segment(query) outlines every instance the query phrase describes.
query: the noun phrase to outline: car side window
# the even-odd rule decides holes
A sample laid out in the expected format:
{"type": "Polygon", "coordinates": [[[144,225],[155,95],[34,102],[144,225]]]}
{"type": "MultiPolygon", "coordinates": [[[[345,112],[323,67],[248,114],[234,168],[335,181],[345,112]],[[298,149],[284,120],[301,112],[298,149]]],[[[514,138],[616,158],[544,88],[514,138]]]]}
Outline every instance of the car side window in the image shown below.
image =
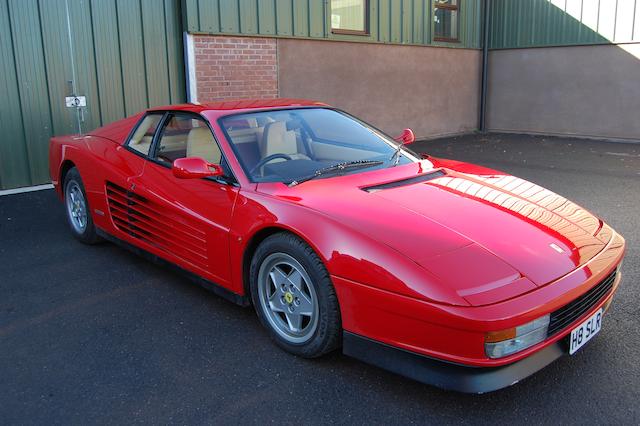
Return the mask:
{"type": "Polygon", "coordinates": [[[163,116],[163,113],[147,114],[140,123],[131,137],[127,145],[132,149],[144,155],[148,155],[152,143],[153,137],[160,122],[163,116]]]}
{"type": "Polygon", "coordinates": [[[221,152],[209,128],[204,120],[184,115],[174,115],[166,122],[159,139],[154,158],[159,161],[171,165],[175,159],[186,157],[200,157],[213,164],[220,164],[221,160],[221,152]]]}

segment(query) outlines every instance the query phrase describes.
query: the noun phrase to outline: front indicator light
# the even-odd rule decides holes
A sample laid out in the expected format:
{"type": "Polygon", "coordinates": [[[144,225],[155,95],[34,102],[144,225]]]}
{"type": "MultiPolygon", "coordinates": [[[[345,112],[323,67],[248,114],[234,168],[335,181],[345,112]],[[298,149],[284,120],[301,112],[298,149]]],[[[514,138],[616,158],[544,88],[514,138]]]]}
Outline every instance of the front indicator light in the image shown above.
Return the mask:
{"type": "Polygon", "coordinates": [[[516,353],[543,341],[546,339],[550,319],[550,315],[548,314],[524,325],[509,329],[500,331],[487,333],[485,337],[485,352],[488,357],[493,359],[500,358],[516,353]]]}

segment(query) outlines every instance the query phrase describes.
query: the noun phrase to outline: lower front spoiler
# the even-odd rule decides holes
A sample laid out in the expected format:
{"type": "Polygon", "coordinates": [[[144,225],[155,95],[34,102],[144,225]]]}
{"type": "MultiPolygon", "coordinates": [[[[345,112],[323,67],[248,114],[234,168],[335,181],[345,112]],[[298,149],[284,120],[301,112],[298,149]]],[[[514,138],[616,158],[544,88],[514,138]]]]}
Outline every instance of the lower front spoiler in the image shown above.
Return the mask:
{"type": "Polygon", "coordinates": [[[483,393],[490,392],[504,388],[514,384],[540,370],[567,352],[561,342],[557,342],[519,361],[501,367],[478,367],[461,365],[431,358],[397,348],[345,331],[343,335],[343,353],[349,356],[426,384],[430,384],[443,389],[467,393],[483,393]]]}

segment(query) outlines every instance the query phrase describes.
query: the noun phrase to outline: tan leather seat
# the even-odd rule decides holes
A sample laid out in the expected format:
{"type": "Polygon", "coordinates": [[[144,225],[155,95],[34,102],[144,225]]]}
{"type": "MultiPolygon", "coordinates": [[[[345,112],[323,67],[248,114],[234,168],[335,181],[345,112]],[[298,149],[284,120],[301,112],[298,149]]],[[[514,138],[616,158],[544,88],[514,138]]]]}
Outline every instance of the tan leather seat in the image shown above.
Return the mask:
{"type": "Polygon", "coordinates": [[[219,164],[221,159],[221,153],[217,144],[213,138],[211,131],[206,127],[196,127],[189,131],[187,142],[187,150],[186,157],[200,157],[206,160],[208,163],[219,164]]]}
{"type": "Polygon", "coordinates": [[[137,151],[144,154],[148,154],[152,139],[152,136],[143,136],[136,140],[136,135],[134,135],[129,143],[129,146],[137,151]]]}
{"type": "Polygon", "coordinates": [[[267,124],[264,129],[263,138],[261,146],[261,151],[262,159],[274,154],[283,154],[287,155],[293,159],[309,159],[309,157],[303,154],[299,153],[296,135],[294,131],[288,131],[286,128],[286,123],[283,121],[276,121],[267,124]]]}

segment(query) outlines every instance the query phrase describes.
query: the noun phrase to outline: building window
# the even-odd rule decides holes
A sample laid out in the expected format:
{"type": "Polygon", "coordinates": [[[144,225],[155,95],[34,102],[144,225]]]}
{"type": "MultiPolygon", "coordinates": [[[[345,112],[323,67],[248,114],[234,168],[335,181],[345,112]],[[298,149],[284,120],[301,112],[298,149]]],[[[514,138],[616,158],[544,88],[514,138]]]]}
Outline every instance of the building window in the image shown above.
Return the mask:
{"type": "Polygon", "coordinates": [[[434,41],[454,42],[458,42],[459,38],[459,0],[434,0],[433,4],[434,28],[434,41]]]}
{"type": "Polygon", "coordinates": [[[331,0],[331,33],[343,34],[368,35],[368,0],[331,0]]]}

